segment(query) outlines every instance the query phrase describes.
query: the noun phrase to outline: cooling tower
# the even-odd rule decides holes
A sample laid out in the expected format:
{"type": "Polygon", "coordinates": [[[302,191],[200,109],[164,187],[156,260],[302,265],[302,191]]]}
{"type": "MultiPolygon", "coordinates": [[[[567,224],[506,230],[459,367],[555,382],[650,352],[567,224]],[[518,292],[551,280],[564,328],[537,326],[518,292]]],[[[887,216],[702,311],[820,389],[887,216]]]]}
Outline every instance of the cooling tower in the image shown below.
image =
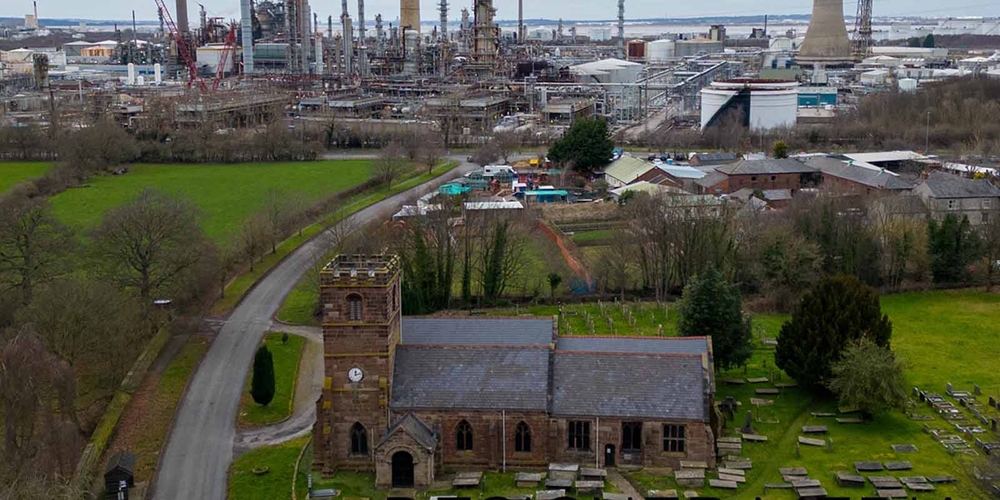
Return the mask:
{"type": "Polygon", "coordinates": [[[814,0],[809,28],[796,60],[801,63],[826,64],[852,61],[851,44],[848,37],[843,14],[843,0],[814,0]]]}
{"type": "Polygon", "coordinates": [[[407,30],[413,30],[418,33],[420,32],[420,23],[419,0],[401,0],[400,5],[400,28],[403,28],[407,30]]]}

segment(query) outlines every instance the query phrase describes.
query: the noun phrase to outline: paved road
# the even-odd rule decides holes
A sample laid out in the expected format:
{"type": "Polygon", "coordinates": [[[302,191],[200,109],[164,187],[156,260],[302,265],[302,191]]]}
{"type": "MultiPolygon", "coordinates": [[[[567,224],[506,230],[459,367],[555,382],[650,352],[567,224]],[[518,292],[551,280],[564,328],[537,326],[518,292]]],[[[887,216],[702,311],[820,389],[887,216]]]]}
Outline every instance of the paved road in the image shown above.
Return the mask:
{"type": "MultiPolygon", "coordinates": [[[[256,348],[271,323],[271,319],[288,293],[309,268],[314,255],[318,255],[318,240],[313,240],[292,253],[252,290],[233,312],[220,331],[195,374],[178,411],[173,430],[161,458],[154,493],[155,500],[222,500],[226,498],[227,472],[233,457],[236,415],[247,372],[256,348]]],[[[356,216],[361,221],[388,217],[407,199],[423,195],[446,181],[473,170],[475,166],[455,157],[461,165],[444,176],[382,201],[359,212],[356,216]]]]}

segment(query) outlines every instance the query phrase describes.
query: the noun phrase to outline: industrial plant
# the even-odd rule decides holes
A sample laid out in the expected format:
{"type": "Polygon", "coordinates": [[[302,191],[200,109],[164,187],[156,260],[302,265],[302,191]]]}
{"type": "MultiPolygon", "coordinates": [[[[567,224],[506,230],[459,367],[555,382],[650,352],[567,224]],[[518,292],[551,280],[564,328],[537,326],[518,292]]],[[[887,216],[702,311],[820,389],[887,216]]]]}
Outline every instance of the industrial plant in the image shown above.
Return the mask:
{"type": "MultiPolygon", "coordinates": [[[[345,124],[394,128],[440,123],[443,114],[458,118],[450,143],[476,144],[497,130],[531,131],[542,137],[555,137],[576,120],[597,117],[607,120],[613,131],[631,139],[662,128],[711,129],[733,110],[742,124],[753,129],[824,124],[866,94],[893,89],[911,91],[928,82],[972,74],[1000,77],[1000,54],[989,51],[954,53],[934,47],[901,47],[885,42],[904,27],[874,22],[872,0],[859,0],[853,26],[847,23],[839,0],[814,0],[808,27],[776,22],[733,26],[711,25],[696,33],[667,24],[653,29],[628,19],[626,0],[618,0],[613,19],[603,23],[526,21],[532,7],[519,0],[515,12],[500,12],[493,0],[472,0],[466,5],[440,0],[436,16],[421,13],[418,0],[400,0],[398,12],[366,12],[364,0],[342,0],[339,13],[317,12],[307,0],[240,0],[240,20],[214,16],[201,5],[196,14],[186,0],[156,0],[157,20],[116,26],[112,34],[78,26],[41,26],[35,3],[21,25],[0,32],[15,48],[0,52],[0,120],[7,125],[45,125],[56,112],[66,124],[101,111],[113,114],[125,127],[140,125],[158,101],[170,102],[177,124],[212,123],[239,128],[279,116],[291,119],[341,118],[345,124]],[[30,46],[38,38],[68,40],[56,45],[30,46]]],[[[937,28],[950,34],[988,32],[992,19],[958,26],[951,20],[940,21],[937,28]]]]}

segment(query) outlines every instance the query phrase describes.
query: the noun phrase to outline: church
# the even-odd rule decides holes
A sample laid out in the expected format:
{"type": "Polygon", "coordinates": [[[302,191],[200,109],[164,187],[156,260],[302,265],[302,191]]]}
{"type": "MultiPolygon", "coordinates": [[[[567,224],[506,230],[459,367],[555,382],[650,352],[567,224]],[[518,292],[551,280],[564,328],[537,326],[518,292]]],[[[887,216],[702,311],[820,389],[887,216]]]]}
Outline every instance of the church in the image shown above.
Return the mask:
{"type": "Polygon", "coordinates": [[[325,377],[314,429],[314,467],[328,476],[339,470],[374,471],[379,488],[424,488],[445,470],[542,470],[551,462],[574,463],[601,468],[628,465],[677,468],[681,460],[702,461],[713,467],[716,459],[715,437],[719,430],[713,407],[715,385],[710,337],[666,338],[658,337],[560,336],[555,318],[491,317],[401,317],[400,264],[397,255],[339,255],[321,271],[325,377]]]}

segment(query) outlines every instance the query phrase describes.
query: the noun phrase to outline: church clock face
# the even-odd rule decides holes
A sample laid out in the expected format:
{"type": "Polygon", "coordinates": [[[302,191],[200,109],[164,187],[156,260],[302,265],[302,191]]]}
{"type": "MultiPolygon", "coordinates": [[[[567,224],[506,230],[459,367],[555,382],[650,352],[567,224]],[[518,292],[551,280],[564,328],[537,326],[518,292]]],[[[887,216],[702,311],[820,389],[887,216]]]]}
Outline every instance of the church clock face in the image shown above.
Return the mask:
{"type": "Polygon", "coordinates": [[[355,383],[359,382],[363,379],[364,375],[362,370],[357,367],[352,367],[348,372],[348,377],[350,381],[355,383]]]}

